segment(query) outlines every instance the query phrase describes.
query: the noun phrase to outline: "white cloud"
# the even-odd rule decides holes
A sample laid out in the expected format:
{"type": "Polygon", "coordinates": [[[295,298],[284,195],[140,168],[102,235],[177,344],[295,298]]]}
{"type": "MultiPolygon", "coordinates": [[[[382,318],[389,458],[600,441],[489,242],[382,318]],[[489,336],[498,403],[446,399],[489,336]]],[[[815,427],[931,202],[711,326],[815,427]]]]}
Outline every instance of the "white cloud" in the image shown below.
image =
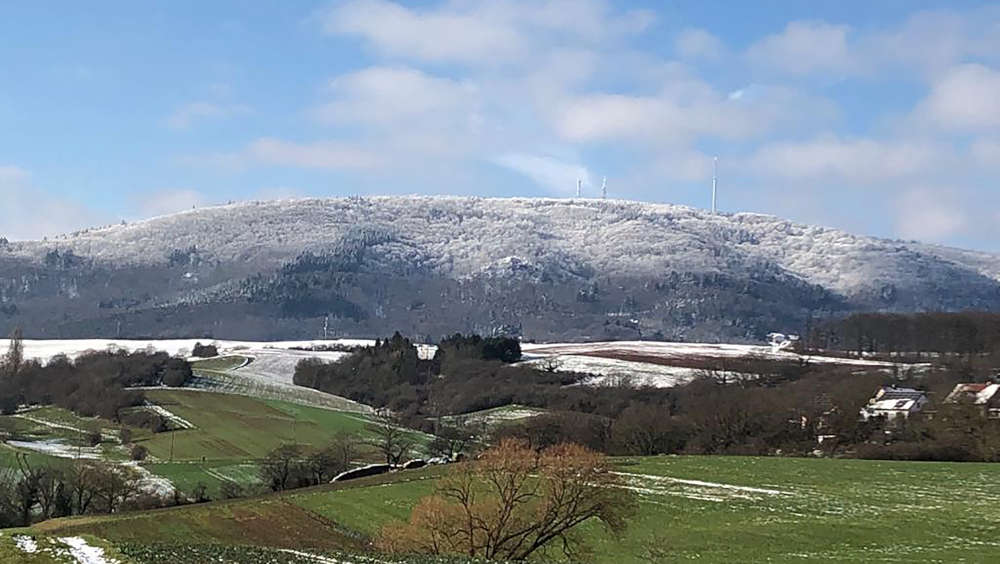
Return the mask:
{"type": "Polygon", "coordinates": [[[400,121],[417,118],[424,119],[432,113],[442,113],[452,115],[468,113],[477,103],[478,94],[476,85],[469,81],[459,81],[431,76],[419,70],[403,67],[371,67],[360,71],[340,76],[331,81],[330,88],[337,95],[337,99],[316,109],[314,113],[320,120],[332,123],[356,122],[398,126],[400,121]]]}
{"type": "Polygon", "coordinates": [[[108,222],[108,217],[84,205],[65,198],[48,193],[33,184],[30,173],[24,169],[9,165],[0,165],[0,236],[13,240],[38,239],[47,236],[51,236],[108,222]]]}
{"type": "Polygon", "coordinates": [[[596,0],[473,0],[446,3],[423,9],[413,9],[385,0],[356,0],[344,3],[335,3],[320,15],[324,30],[329,33],[360,36],[372,47],[384,54],[416,60],[486,65],[520,60],[538,54],[540,44],[556,42],[560,37],[586,41],[598,41],[618,35],[640,32],[652,23],[653,17],[650,12],[636,11],[616,13],[607,2],[596,0]]]}
{"type": "Polygon", "coordinates": [[[819,21],[795,21],[789,23],[781,33],[768,36],[751,45],[747,51],[747,56],[752,63],[768,68],[772,68],[793,74],[805,74],[820,72],[844,73],[855,70],[857,62],[852,55],[847,41],[851,28],[845,25],[835,25],[819,21]]]}
{"type": "Polygon", "coordinates": [[[561,194],[575,194],[577,180],[582,180],[584,187],[593,189],[593,184],[588,170],[583,165],[565,162],[552,156],[521,154],[507,154],[494,159],[495,163],[520,173],[530,178],[537,184],[554,193],[561,194]]]}
{"type": "Polygon", "coordinates": [[[978,139],[973,142],[970,148],[971,155],[976,163],[985,168],[1000,169],[1000,138],[987,138],[985,139],[978,139]]]}
{"type": "Polygon", "coordinates": [[[842,139],[835,136],[826,136],[803,142],[775,142],[764,144],[747,160],[747,166],[760,175],[797,179],[828,179],[832,177],[855,182],[866,182],[917,175],[940,166],[947,156],[941,148],[926,142],[892,141],[880,141],[869,139],[842,139]]]}
{"type": "Polygon", "coordinates": [[[969,223],[968,215],[955,204],[955,194],[953,190],[922,188],[905,192],[900,198],[897,206],[896,231],[903,238],[930,241],[938,241],[956,235],[965,229],[969,223]]]}
{"type": "Polygon", "coordinates": [[[717,59],[723,56],[726,52],[725,46],[719,38],[703,29],[690,28],[681,31],[675,39],[675,50],[680,57],[691,59],[699,58],[710,59],[717,59]]]}
{"type": "Polygon", "coordinates": [[[932,85],[931,92],[918,108],[916,114],[918,119],[942,128],[960,130],[993,129],[1000,127],[1000,72],[980,64],[970,63],[954,67],[944,74],[932,85]]]}
{"type": "Polygon", "coordinates": [[[668,143],[686,142],[700,135],[706,135],[732,138],[746,136],[756,129],[753,116],[713,97],[705,100],[680,100],[667,96],[633,96],[613,94],[595,94],[570,100],[561,111],[557,118],[557,129],[567,139],[580,142],[622,139],[640,139],[668,143]]]}
{"type": "Polygon", "coordinates": [[[176,109],[167,119],[167,125],[173,129],[187,129],[196,122],[205,119],[222,119],[250,113],[250,109],[247,105],[231,104],[220,104],[202,101],[196,101],[184,105],[176,109]]]}
{"type": "Polygon", "coordinates": [[[447,11],[419,13],[398,4],[382,0],[360,0],[334,6],[324,17],[324,29],[330,33],[359,35],[378,50],[388,54],[404,56],[422,60],[442,61],[478,62],[496,58],[504,59],[524,55],[527,41],[518,31],[505,26],[497,26],[474,13],[447,11]]]}
{"type": "Polygon", "coordinates": [[[749,61],[760,68],[772,69],[794,75],[833,75],[837,78],[861,75],[886,78],[885,71],[903,71],[893,78],[929,80],[954,65],[972,60],[987,62],[1000,60],[1000,8],[990,6],[963,11],[951,10],[922,11],[912,14],[899,25],[876,29],[856,30],[849,26],[821,21],[795,21],[788,23],[782,32],[765,37],[752,44],[745,53],[749,61]]]}
{"type": "Polygon", "coordinates": [[[960,62],[978,58],[996,60],[1000,53],[1000,9],[985,7],[978,9],[963,11],[942,10],[917,12],[909,17],[897,28],[872,32],[861,40],[856,48],[859,54],[882,66],[899,64],[925,72],[928,76],[932,76],[960,62]]]}
{"type": "Polygon", "coordinates": [[[6,186],[17,185],[27,182],[30,178],[30,174],[26,169],[11,165],[0,165],[0,185],[6,186]]]}
{"type": "Polygon", "coordinates": [[[165,215],[206,205],[208,201],[204,194],[192,189],[162,189],[146,192],[135,198],[135,205],[141,217],[151,217],[165,215]]]}
{"type": "Polygon", "coordinates": [[[729,139],[743,139],[763,136],[779,123],[799,126],[829,119],[834,112],[825,100],[813,98],[787,88],[754,86],[737,95],[719,93],[700,80],[678,80],[669,82],[657,96],[642,96],[611,94],[592,94],[566,100],[553,117],[558,132],[566,139],[579,142],[618,140],[638,140],[658,146],[688,144],[702,137],[729,139]]]}

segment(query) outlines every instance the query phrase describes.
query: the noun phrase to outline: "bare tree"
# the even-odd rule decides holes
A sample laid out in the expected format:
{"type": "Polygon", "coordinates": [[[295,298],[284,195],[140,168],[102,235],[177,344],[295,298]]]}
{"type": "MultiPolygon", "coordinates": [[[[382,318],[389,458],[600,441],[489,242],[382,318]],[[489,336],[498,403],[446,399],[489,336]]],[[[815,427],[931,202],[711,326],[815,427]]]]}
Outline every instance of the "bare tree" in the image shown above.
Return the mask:
{"type": "Polygon", "coordinates": [[[130,466],[101,463],[94,465],[93,485],[94,489],[94,497],[101,502],[104,510],[109,514],[118,511],[141,491],[142,476],[136,469],[130,466]]]}
{"type": "Polygon", "coordinates": [[[328,447],[334,454],[340,466],[345,470],[349,468],[356,458],[361,441],[356,434],[344,432],[340,432],[335,435],[328,447]]]}
{"type": "Polygon", "coordinates": [[[604,456],[579,445],[561,444],[537,453],[522,441],[508,439],[488,450],[477,460],[460,464],[440,485],[436,494],[423,499],[412,512],[409,522],[386,525],[379,534],[377,545],[384,550],[400,553],[456,554],[490,559],[523,560],[556,547],[569,560],[578,560],[586,547],[581,536],[574,534],[575,528],[587,521],[601,522],[610,532],[619,533],[625,529],[628,517],[635,511],[635,495],[621,486],[620,477],[611,472],[604,456]]]}
{"type": "Polygon", "coordinates": [[[435,433],[435,437],[428,446],[429,449],[432,454],[452,460],[464,454],[469,444],[475,437],[475,433],[473,429],[470,425],[458,424],[460,425],[440,425],[435,433]]]}
{"type": "Polygon", "coordinates": [[[304,453],[300,445],[286,443],[272,450],[265,458],[261,464],[260,469],[262,480],[274,491],[282,491],[296,485],[296,479],[303,470],[304,453]]]}
{"type": "Polygon", "coordinates": [[[367,426],[368,430],[374,435],[373,444],[384,456],[387,464],[398,465],[412,449],[415,443],[412,432],[399,425],[397,421],[387,414],[382,414],[372,423],[367,426]]]}
{"type": "Polygon", "coordinates": [[[66,483],[74,510],[79,514],[86,514],[92,503],[97,494],[98,486],[98,469],[96,463],[85,461],[78,461],[66,470],[66,483]]]}

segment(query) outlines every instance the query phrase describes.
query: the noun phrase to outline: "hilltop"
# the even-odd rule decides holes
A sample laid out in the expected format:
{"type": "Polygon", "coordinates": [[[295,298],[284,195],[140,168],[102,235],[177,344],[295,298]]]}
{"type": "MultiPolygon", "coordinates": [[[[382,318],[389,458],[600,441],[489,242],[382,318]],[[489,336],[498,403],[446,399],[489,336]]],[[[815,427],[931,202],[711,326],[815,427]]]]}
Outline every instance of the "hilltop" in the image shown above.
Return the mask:
{"type": "Polygon", "coordinates": [[[812,319],[864,310],[908,311],[1000,308],[1000,256],[905,241],[880,239],[748,213],[714,215],[688,207],[617,200],[563,199],[490,199],[459,197],[367,197],[249,202],[192,210],[138,222],[89,230],[42,241],[15,241],[0,247],[0,329],[20,325],[36,337],[122,336],[165,337],[199,334],[236,339],[295,339],[321,336],[325,317],[331,335],[380,336],[397,330],[432,340],[454,330],[515,333],[530,339],[631,339],[652,337],[683,340],[756,339],[772,330],[799,331],[812,319]]]}

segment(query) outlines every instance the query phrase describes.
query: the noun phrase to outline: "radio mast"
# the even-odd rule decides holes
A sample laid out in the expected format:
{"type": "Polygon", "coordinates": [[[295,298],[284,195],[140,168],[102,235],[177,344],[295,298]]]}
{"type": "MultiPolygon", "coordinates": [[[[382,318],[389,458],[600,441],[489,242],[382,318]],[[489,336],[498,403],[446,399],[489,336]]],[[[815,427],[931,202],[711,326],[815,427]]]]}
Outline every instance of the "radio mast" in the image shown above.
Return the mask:
{"type": "Polygon", "coordinates": [[[717,211],[717,164],[718,158],[717,156],[713,158],[713,167],[712,188],[711,211],[712,214],[715,215],[717,211]]]}
{"type": "Polygon", "coordinates": [[[581,197],[582,184],[582,180],[578,178],[577,183],[576,193],[576,197],[579,198],[581,197]]]}
{"type": "Polygon", "coordinates": [[[601,191],[601,195],[602,199],[606,199],[607,197],[607,177],[605,176],[604,175],[603,179],[601,191]]]}

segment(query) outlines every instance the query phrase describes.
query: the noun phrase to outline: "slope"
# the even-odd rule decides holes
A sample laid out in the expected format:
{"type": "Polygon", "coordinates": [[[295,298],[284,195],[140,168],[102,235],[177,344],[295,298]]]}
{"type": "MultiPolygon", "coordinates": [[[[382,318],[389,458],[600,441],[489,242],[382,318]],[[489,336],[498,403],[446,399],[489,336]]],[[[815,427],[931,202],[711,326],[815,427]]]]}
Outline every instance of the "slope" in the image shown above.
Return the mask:
{"type": "MultiPolygon", "coordinates": [[[[1000,521],[991,509],[1000,499],[992,488],[992,470],[986,464],[886,462],[853,460],[726,457],[655,457],[620,461],[619,471],[627,478],[627,486],[640,496],[640,509],[623,538],[613,538],[594,528],[585,531],[594,549],[592,562],[698,561],[703,562],[763,561],[778,562],[824,561],[857,562],[886,561],[930,562],[941,561],[990,562],[1000,551],[994,532],[1000,521]]],[[[142,513],[55,520],[34,526],[36,531],[48,534],[90,534],[117,543],[218,543],[330,549],[357,548],[386,521],[405,517],[419,498],[431,492],[441,468],[403,472],[278,495],[142,513]],[[270,519],[287,519],[279,526],[264,526],[270,519]]]]}
{"type": "Polygon", "coordinates": [[[443,197],[380,197],[249,202],[202,209],[40,241],[13,242],[0,251],[0,325],[23,324],[32,335],[67,336],[99,333],[160,336],[201,333],[230,338],[315,338],[324,327],[336,334],[384,336],[398,329],[413,335],[440,336],[456,330],[487,332],[498,329],[534,338],[633,338],[657,334],[682,339],[756,338],[771,330],[799,330],[807,319],[857,310],[999,309],[1000,256],[908,242],[877,239],[755,214],[714,215],[687,207],[612,200],[499,199],[443,197]]]}

